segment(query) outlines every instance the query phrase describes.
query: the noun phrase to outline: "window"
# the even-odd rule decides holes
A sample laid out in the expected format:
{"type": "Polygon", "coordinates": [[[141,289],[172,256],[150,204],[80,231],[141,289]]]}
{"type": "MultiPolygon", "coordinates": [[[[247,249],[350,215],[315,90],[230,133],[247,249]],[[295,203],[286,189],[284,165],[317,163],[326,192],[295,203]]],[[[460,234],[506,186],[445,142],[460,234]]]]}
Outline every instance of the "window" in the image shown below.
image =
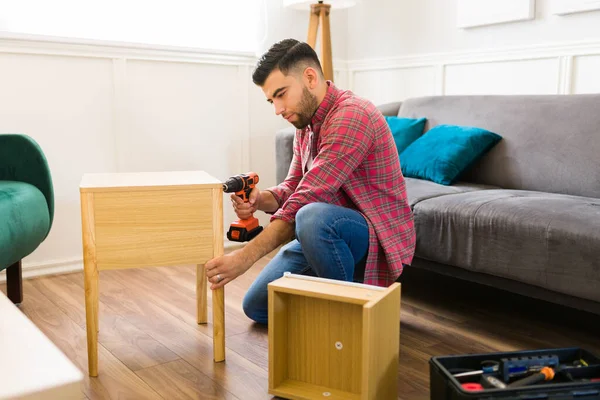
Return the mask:
{"type": "Polygon", "coordinates": [[[262,0],[69,0],[0,0],[0,31],[14,33],[147,44],[188,47],[212,50],[255,52],[257,44],[257,34],[260,24],[260,7],[264,5],[262,0]]]}

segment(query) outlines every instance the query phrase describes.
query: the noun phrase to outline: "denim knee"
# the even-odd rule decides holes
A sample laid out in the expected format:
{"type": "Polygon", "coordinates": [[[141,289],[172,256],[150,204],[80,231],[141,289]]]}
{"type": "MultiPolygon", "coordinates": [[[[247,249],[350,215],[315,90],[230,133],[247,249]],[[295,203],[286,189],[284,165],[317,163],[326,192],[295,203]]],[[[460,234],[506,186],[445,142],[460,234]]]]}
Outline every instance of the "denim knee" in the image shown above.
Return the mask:
{"type": "Polygon", "coordinates": [[[252,292],[247,292],[243,299],[242,307],[244,312],[247,317],[254,321],[259,323],[266,324],[267,320],[268,309],[264,309],[265,306],[261,307],[260,300],[254,296],[252,292]]]}
{"type": "Polygon", "coordinates": [[[295,220],[296,224],[295,233],[300,243],[307,240],[316,239],[318,235],[317,231],[324,229],[327,225],[325,220],[326,214],[325,209],[327,205],[323,203],[311,203],[304,206],[297,212],[295,220]]]}

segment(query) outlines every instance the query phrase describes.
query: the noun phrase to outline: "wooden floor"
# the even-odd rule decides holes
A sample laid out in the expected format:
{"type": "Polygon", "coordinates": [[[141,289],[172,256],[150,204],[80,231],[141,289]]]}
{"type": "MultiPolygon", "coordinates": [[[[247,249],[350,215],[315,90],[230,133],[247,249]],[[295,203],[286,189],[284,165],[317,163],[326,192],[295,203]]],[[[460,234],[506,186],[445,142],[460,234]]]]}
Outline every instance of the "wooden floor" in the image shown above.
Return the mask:
{"type": "MultiPolygon", "coordinates": [[[[78,273],[25,280],[22,310],[86,375],[81,399],[273,399],[267,394],[268,378],[267,329],[253,324],[242,312],[241,301],[247,287],[270,258],[266,257],[255,265],[249,272],[226,286],[226,362],[213,364],[211,310],[208,325],[196,325],[195,320],[195,268],[191,266],[102,271],[100,277],[99,377],[88,379],[83,282],[83,273],[78,273]]],[[[571,346],[582,346],[600,355],[600,318],[573,312],[563,308],[494,290],[413,271],[403,276],[402,291],[400,364],[398,370],[399,399],[429,399],[429,362],[430,356],[571,346]]]]}

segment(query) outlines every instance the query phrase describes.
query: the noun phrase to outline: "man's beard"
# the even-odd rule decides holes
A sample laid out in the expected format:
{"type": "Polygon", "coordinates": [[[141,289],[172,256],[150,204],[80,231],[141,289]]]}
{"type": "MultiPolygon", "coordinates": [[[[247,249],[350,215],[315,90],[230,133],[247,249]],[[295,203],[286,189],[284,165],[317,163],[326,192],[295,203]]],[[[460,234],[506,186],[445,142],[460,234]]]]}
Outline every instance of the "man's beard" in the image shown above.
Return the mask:
{"type": "Polygon", "coordinates": [[[308,89],[304,86],[302,97],[300,102],[298,106],[298,112],[294,113],[297,115],[297,120],[291,123],[298,129],[303,129],[309,125],[313,116],[319,105],[316,96],[312,95],[308,89]]]}

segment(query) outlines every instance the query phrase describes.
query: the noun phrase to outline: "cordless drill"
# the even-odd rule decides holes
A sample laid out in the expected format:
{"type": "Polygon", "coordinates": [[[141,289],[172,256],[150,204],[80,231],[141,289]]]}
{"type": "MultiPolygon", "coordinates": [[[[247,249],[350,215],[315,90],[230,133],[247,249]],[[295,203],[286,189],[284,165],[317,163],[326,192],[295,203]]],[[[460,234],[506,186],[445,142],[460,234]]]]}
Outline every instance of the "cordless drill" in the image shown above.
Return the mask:
{"type": "MultiPolygon", "coordinates": [[[[247,173],[234,176],[229,178],[223,185],[223,189],[225,193],[230,193],[234,192],[239,197],[246,203],[249,202],[249,197],[251,192],[259,181],[259,178],[257,174],[253,172],[249,172],[247,173]]],[[[263,229],[263,227],[259,225],[258,219],[251,215],[248,219],[238,219],[231,224],[226,237],[231,241],[244,242],[249,241],[259,234],[263,229]]]]}

